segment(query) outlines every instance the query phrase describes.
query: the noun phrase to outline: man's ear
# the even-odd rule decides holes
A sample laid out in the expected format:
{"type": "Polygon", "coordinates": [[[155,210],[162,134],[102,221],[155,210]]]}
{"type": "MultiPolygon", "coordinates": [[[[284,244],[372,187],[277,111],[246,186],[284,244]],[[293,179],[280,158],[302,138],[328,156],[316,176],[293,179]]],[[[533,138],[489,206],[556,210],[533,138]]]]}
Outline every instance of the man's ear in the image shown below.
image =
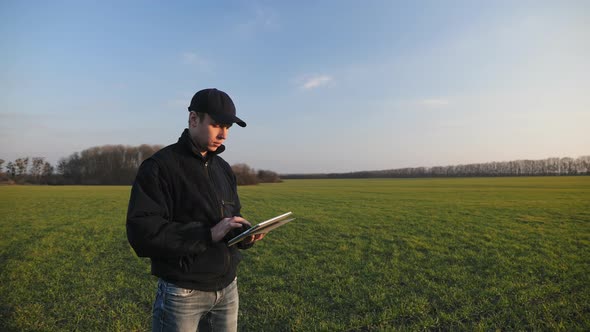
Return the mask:
{"type": "Polygon", "coordinates": [[[196,113],[197,112],[191,111],[189,113],[188,125],[189,123],[189,128],[196,127],[198,123],[199,119],[199,118],[196,113]]]}

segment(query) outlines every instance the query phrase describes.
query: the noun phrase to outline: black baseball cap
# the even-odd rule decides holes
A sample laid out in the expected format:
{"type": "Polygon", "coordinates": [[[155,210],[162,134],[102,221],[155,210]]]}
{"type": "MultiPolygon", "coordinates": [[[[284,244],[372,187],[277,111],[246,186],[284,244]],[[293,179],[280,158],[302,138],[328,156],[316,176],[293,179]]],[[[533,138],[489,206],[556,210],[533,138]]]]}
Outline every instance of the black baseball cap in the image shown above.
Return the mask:
{"type": "Polygon", "coordinates": [[[208,89],[204,89],[199,91],[194,95],[188,108],[189,112],[191,111],[209,114],[217,123],[224,124],[229,124],[236,123],[243,128],[247,124],[236,116],[236,109],[234,103],[227,93],[214,88],[210,88],[208,89]]]}

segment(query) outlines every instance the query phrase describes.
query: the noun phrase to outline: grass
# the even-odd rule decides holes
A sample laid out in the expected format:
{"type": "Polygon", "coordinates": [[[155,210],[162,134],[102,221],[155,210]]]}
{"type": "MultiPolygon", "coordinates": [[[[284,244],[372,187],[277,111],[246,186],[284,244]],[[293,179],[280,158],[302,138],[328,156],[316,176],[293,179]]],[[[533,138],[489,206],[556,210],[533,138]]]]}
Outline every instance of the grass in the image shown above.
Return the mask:
{"type": "MultiPolygon", "coordinates": [[[[529,178],[410,179],[364,180],[296,180],[239,189],[245,216],[252,221],[259,221],[286,211],[293,211],[298,219],[273,233],[249,251],[245,251],[239,273],[240,295],[240,329],[246,331],[361,331],[442,329],[447,330],[590,330],[590,177],[536,177],[529,178]]],[[[127,243],[124,224],[130,187],[57,187],[12,186],[0,188],[0,269],[0,331],[142,331],[150,329],[151,310],[156,280],[149,273],[149,261],[136,257],[127,243]]]]}

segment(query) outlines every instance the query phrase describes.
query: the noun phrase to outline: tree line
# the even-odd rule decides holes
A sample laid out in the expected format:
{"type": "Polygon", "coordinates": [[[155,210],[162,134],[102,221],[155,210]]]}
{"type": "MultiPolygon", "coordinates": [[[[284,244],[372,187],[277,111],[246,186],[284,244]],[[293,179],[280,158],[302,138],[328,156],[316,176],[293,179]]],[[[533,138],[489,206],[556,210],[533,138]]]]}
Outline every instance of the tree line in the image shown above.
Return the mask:
{"type": "MultiPolygon", "coordinates": [[[[137,170],[143,161],[163,147],[159,145],[144,145],[139,146],[109,145],[94,147],[84,150],[80,153],[76,152],[67,157],[60,159],[55,167],[43,157],[23,157],[7,163],[0,158],[0,183],[62,185],[129,185],[133,183],[137,170]]],[[[280,182],[281,180],[277,173],[266,170],[257,171],[245,164],[237,164],[232,166],[239,185],[250,185],[265,182],[280,182]]]]}
{"type": "MultiPolygon", "coordinates": [[[[33,184],[66,185],[128,185],[132,183],[138,168],[143,161],[163,147],[159,145],[144,145],[139,146],[109,145],[93,147],[60,159],[55,167],[42,157],[23,157],[7,163],[0,158],[0,183],[33,184]]],[[[503,162],[492,162],[461,165],[406,168],[384,170],[341,173],[293,174],[280,175],[270,170],[256,170],[243,163],[232,165],[233,170],[237,177],[238,185],[251,185],[261,183],[281,182],[281,178],[288,179],[368,178],[452,177],[535,176],[590,175],[590,155],[576,158],[565,157],[561,158],[549,158],[538,160],[519,160],[503,162]]]]}
{"type": "Polygon", "coordinates": [[[558,158],[550,158],[538,160],[520,160],[501,162],[476,163],[472,164],[447,166],[423,167],[393,169],[372,171],[363,171],[343,173],[288,174],[280,176],[284,179],[318,179],[341,178],[406,178],[429,177],[484,177],[507,176],[554,176],[577,175],[590,175],[590,155],[579,157],[575,159],[570,157],[558,158]]]}

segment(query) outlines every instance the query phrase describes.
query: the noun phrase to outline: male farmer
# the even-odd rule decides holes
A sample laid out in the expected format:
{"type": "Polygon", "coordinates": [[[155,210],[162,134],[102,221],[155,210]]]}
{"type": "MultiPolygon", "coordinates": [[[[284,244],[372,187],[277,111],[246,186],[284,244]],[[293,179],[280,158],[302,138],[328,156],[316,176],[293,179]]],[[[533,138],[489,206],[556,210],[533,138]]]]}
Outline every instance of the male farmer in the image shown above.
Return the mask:
{"type": "Polygon", "coordinates": [[[225,92],[215,89],[207,89],[196,92],[190,103],[188,125],[177,142],[162,149],[143,162],[139,169],[131,192],[126,223],[128,240],[139,257],[150,257],[152,274],[159,277],[156,297],[153,308],[153,331],[195,331],[200,327],[211,329],[215,331],[237,331],[238,303],[236,268],[242,256],[237,248],[246,249],[263,236],[254,236],[235,246],[228,247],[227,241],[250,227],[250,223],[240,216],[240,203],[237,192],[236,178],[229,165],[218,155],[226,149],[222,143],[227,139],[229,129],[234,122],[243,128],[247,124],[237,117],[234,103],[225,92]]]}

